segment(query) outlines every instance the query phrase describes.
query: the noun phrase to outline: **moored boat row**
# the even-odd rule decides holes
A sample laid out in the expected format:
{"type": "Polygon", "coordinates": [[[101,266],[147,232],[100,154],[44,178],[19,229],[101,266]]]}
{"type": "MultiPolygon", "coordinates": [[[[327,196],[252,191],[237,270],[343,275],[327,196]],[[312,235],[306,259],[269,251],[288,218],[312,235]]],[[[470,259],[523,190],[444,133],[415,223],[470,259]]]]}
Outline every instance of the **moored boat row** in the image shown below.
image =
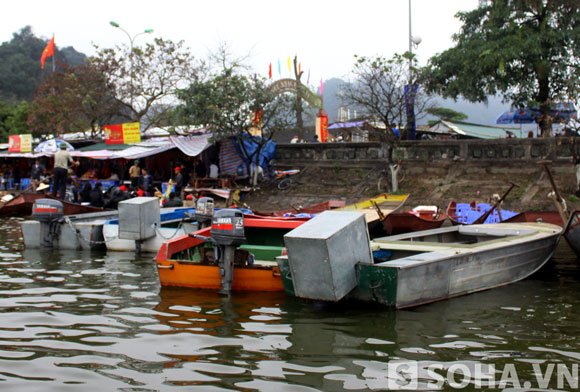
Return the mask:
{"type": "MultiPolygon", "coordinates": [[[[372,201],[334,209],[332,203],[325,204],[330,208],[312,217],[292,217],[255,215],[248,210],[212,210],[206,224],[200,226],[195,208],[183,208],[160,212],[156,198],[136,198],[121,206],[119,217],[95,215],[63,217],[63,211],[59,211],[60,220],[44,215],[35,223],[23,223],[23,231],[30,232],[34,228],[36,234],[25,234],[25,238],[43,238],[42,220],[46,220],[50,240],[59,247],[67,248],[68,238],[76,237],[76,244],[71,249],[87,249],[81,243],[106,243],[109,250],[132,250],[157,253],[156,260],[161,285],[217,290],[228,295],[237,291],[282,291],[298,297],[332,302],[350,300],[372,302],[396,308],[409,307],[508,284],[525,278],[543,266],[551,256],[564,229],[560,226],[535,222],[461,225],[438,228],[447,218],[447,214],[437,207],[424,206],[403,212],[397,212],[408,196],[395,197],[381,195],[372,201]],[[368,218],[374,224],[381,222],[392,236],[370,239],[368,218]],[[61,224],[60,233],[64,237],[55,242],[51,228],[57,221],[61,224]],[[100,225],[103,235],[96,234],[100,225]],[[81,233],[83,225],[89,230],[81,233]]],[[[569,223],[566,235],[580,227],[580,218],[569,223]]],[[[59,202],[50,200],[38,210],[49,211],[59,202]]],[[[529,219],[522,214],[514,214],[512,218],[529,219]]],[[[28,240],[27,247],[35,246],[28,240]]]]}

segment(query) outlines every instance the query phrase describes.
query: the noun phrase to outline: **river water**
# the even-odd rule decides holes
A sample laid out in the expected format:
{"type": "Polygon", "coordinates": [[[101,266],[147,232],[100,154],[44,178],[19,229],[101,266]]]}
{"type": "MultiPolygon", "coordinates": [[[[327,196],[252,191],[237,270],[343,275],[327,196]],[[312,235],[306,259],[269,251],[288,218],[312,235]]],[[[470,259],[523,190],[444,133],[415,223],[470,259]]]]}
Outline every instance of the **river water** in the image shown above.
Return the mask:
{"type": "Polygon", "coordinates": [[[24,250],[18,217],[0,221],[0,391],[316,391],[353,391],[399,389],[426,390],[498,390],[506,387],[515,390],[577,390],[580,349],[580,271],[576,259],[563,240],[551,262],[534,277],[509,286],[407,310],[391,311],[374,307],[320,305],[276,294],[237,294],[226,300],[211,292],[161,288],[151,256],[139,257],[129,253],[108,253],[24,250]]]}

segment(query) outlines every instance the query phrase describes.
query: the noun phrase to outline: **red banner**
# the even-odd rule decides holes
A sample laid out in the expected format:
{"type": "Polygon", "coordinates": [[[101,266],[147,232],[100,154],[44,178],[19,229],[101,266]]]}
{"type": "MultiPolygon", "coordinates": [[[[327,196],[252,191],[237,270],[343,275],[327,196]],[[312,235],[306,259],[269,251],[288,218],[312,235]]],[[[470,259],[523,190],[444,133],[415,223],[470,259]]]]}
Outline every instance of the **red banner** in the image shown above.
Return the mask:
{"type": "Polygon", "coordinates": [[[32,136],[29,134],[24,134],[20,135],[9,135],[9,145],[8,152],[31,152],[32,148],[32,136]]]}
{"type": "Polygon", "coordinates": [[[141,141],[140,132],[140,127],[139,123],[127,123],[123,124],[106,125],[102,128],[104,129],[105,141],[106,144],[121,144],[138,143],[141,141]]]}
{"type": "Polygon", "coordinates": [[[318,113],[317,112],[316,125],[316,133],[320,142],[327,142],[328,140],[328,118],[327,114],[324,109],[320,109],[318,113]]]}

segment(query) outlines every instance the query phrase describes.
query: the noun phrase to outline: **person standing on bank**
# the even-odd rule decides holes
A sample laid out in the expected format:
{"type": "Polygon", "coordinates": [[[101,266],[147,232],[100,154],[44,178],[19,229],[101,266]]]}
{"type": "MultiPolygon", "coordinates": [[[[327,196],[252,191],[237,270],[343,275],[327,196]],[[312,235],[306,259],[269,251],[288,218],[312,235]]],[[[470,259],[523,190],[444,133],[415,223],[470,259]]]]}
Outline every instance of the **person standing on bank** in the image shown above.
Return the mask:
{"type": "Polygon", "coordinates": [[[45,168],[39,161],[37,158],[31,170],[31,177],[33,182],[32,184],[35,190],[37,188],[44,174],[45,168]]]}
{"type": "Polygon", "coordinates": [[[53,186],[53,195],[57,197],[57,192],[59,195],[61,200],[64,200],[66,192],[66,186],[68,171],[68,167],[69,163],[73,164],[74,166],[78,166],[78,162],[73,160],[69,152],[65,150],[67,147],[64,143],[60,145],[60,150],[55,153],[54,158],[54,169],[53,173],[54,179],[53,186]]]}
{"type": "Polygon", "coordinates": [[[133,165],[131,166],[129,170],[129,174],[131,182],[131,187],[136,189],[138,187],[139,183],[139,179],[141,174],[141,170],[139,166],[139,161],[135,160],[133,165]]]}

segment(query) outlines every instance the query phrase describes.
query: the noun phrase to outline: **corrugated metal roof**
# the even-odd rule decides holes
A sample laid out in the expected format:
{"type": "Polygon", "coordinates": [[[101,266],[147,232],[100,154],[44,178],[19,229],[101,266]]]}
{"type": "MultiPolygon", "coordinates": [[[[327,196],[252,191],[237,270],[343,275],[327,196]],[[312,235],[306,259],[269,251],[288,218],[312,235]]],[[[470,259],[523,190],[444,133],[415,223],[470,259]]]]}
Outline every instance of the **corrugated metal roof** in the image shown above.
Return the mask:
{"type": "Polygon", "coordinates": [[[428,132],[443,133],[453,133],[462,136],[485,139],[491,139],[506,138],[511,136],[515,136],[514,129],[512,128],[498,127],[479,124],[464,123],[464,122],[444,120],[440,120],[433,126],[428,129],[428,132]]]}

